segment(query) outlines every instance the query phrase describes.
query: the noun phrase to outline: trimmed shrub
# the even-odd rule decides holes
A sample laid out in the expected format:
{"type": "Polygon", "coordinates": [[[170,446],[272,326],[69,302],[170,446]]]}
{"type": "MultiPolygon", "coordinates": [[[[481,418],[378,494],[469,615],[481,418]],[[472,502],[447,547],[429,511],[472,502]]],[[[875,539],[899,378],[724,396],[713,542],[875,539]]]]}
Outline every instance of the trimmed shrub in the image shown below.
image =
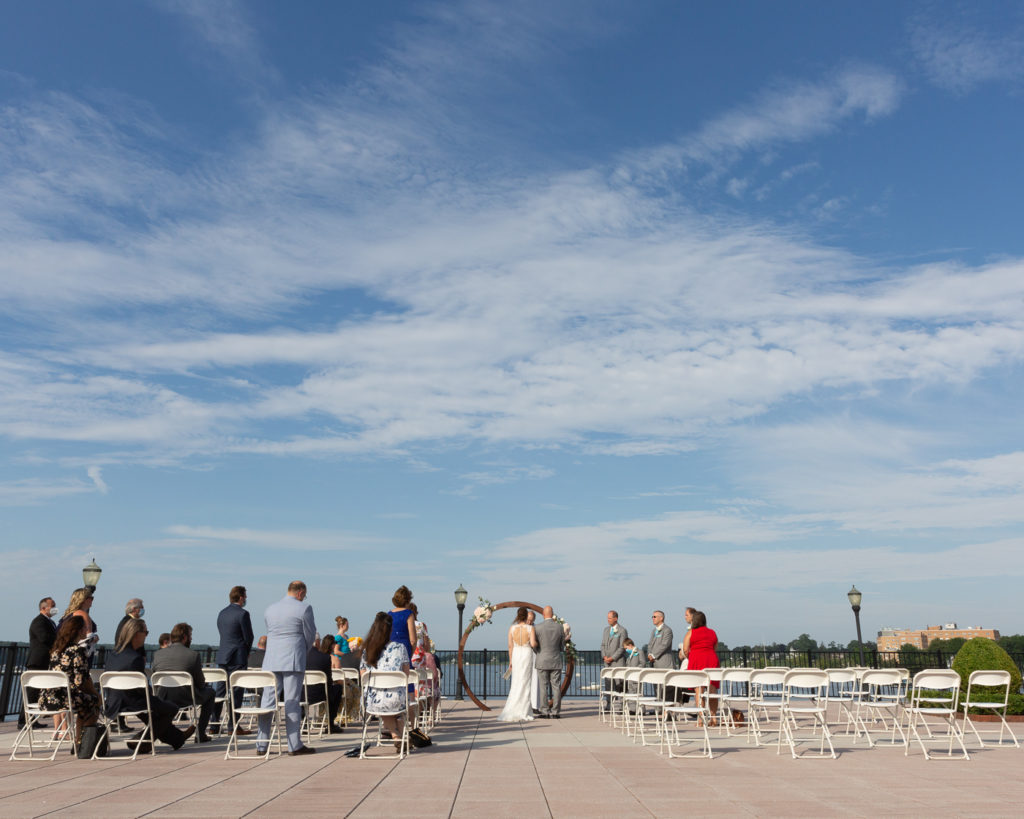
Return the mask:
{"type": "MultiPolygon", "coordinates": [[[[1007,713],[1021,713],[1024,708],[1024,698],[1019,695],[1022,679],[1021,672],[1007,652],[994,641],[988,638],[976,637],[966,642],[958,652],[951,667],[960,674],[963,696],[966,694],[969,676],[975,670],[1004,670],[1010,672],[1010,707],[1007,713]]],[[[975,688],[978,696],[1002,696],[1001,691],[984,687],[975,688]]]]}

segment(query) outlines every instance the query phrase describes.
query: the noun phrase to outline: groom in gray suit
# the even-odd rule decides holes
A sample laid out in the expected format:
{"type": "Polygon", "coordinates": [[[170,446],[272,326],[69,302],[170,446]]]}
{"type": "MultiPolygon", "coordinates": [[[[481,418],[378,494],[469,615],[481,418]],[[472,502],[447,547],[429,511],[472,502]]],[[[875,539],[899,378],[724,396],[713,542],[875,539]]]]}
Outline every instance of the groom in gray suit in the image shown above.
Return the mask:
{"type": "Polygon", "coordinates": [[[563,658],[565,639],[563,628],[553,617],[552,607],[546,606],[543,610],[544,620],[534,628],[538,644],[535,665],[538,672],[540,687],[541,718],[560,718],[560,708],[563,658]],[[552,704],[549,706],[549,697],[552,704]]]}
{"type": "MultiPolygon", "coordinates": [[[[283,692],[287,740],[290,755],[313,754],[316,750],[301,743],[301,696],[307,653],[317,635],[312,607],[305,600],[307,589],[303,581],[294,581],[288,585],[288,593],[283,599],[270,605],[265,612],[265,622],[267,630],[267,646],[262,665],[262,670],[275,672],[279,687],[283,692]]],[[[271,715],[260,715],[256,749],[262,751],[269,740],[271,715]]],[[[275,705],[273,689],[264,688],[262,706],[268,708],[275,705]]]]}

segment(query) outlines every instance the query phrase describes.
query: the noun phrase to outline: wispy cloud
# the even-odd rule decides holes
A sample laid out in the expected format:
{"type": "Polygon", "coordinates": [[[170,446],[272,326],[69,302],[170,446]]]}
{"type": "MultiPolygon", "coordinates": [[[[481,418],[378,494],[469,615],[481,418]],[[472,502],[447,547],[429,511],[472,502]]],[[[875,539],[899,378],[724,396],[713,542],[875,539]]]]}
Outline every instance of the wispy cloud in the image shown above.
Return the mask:
{"type": "Polygon", "coordinates": [[[109,494],[109,487],[103,479],[102,476],[102,468],[97,466],[90,466],[87,471],[88,476],[95,486],[97,490],[103,494],[109,494]]]}
{"type": "Polygon", "coordinates": [[[352,550],[379,547],[388,541],[381,537],[342,532],[297,530],[261,530],[246,528],[226,528],[178,524],[167,527],[165,532],[187,543],[200,545],[216,542],[290,551],[315,551],[352,550]]]}
{"type": "Polygon", "coordinates": [[[1024,20],[1001,19],[999,27],[983,24],[977,12],[992,11],[983,6],[974,7],[972,14],[969,6],[950,14],[944,7],[941,18],[921,16],[914,18],[910,26],[910,41],[913,52],[925,74],[936,84],[953,92],[964,93],[983,83],[995,81],[1010,81],[1018,83],[1024,78],[1024,20]]]}
{"type": "Polygon", "coordinates": [[[74,479],[54,481],[35,478],[29,478],[14,481],[0,482],[0,506],[33,506],[43,504],[53,500],[71,495],[77,495],[96,491],[96,486],[74,479]]]}

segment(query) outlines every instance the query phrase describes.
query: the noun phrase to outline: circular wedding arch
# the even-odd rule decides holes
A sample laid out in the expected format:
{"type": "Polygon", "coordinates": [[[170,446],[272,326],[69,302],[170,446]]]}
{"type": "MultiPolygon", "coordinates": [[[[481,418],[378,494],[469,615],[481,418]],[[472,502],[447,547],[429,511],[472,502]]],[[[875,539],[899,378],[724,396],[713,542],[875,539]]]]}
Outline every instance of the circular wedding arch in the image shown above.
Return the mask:
{"type": "MultiPolygon", "coordinates": [[[[481,710],[488,711],[493,710],[480,701],[472,690],[466,678],[464,670],[464,651],[467,640],[472,631],[468,629],[462,635],[459,645],[457,659],[458,674],[464,691],[468,696],[481,710]]],[[[521,601],[507,601],[492,606],[493,611],[509,608],[525,607],[541,615],[543,614],[543,608],[535,604],[521,601]]],[[[564,696],[574,673],[574,662],[572,658],[567,658],[564,678],[560,690],[561,695],[564,696]]]]}

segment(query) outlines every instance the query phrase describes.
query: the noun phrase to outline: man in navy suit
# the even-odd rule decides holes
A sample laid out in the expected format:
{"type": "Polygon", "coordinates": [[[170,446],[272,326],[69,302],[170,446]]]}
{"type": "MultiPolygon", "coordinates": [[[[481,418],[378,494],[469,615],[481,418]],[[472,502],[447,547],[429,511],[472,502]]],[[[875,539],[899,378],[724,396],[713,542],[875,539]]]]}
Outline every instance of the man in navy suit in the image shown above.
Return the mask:
{"type": "MultiPolygon", "coordinates": [[[[54,598],[46,597],[39,601],[39,613],[31,622],[29,630],[29,650],[25,665],[25,670],[47,670],[49,666],[50,652],[56,637],[56,627],[52,619],[56,611],[54,598]]],[[[25,714],[23,709],[19,712],[18,726],[23,727],[25,723],[25,714]]],[[[39,692],[35,689],[30,689],[32,695],[37,696],[39,692]]]]}
{"type": "MultiPolygon", "coordinates": [[[[301,694],[308,650],[313,645],[316,634],[313,610],[305,600],[307,589],[302,580],[289,583],[287,595],[281,600],[270,605],[265,612],[265,622],[267,630],[267,646],[262,668],[275,673],[279,689],[283,690],[286,731],[290,756],[315,753],[315,748],[301,744],[301,694]]],[[[263,751],[269,741],[271,714],[260,715],[256,749],[263,751]]],[[[264,688],[261,707],[268,708],[276,705],[273,688],[264,688]]]]}
{"type": "MultiPolygon", "coordinates": [[[[254,637],[249,613],[244,607],[247,601],[246,587],[238,585],[232,588],[229,593],[229,605],[220,611],[217,622],[220,639],[216,660],[218,666],[227,673],[229,680],[232,672],[248,668],[248,660],[254,637]]],[[[234,708],[240,707],[243,692],[240,688],[234,694],[234,708]]],[[[214,721],[221,721],[219,709],[214,717],[214,721]]],[[[239,734],[248,734],[246,730],[240,729],[239,734]]],[[[230,714],[227,720],[230,728],[231,719],[230,714]]]]}

